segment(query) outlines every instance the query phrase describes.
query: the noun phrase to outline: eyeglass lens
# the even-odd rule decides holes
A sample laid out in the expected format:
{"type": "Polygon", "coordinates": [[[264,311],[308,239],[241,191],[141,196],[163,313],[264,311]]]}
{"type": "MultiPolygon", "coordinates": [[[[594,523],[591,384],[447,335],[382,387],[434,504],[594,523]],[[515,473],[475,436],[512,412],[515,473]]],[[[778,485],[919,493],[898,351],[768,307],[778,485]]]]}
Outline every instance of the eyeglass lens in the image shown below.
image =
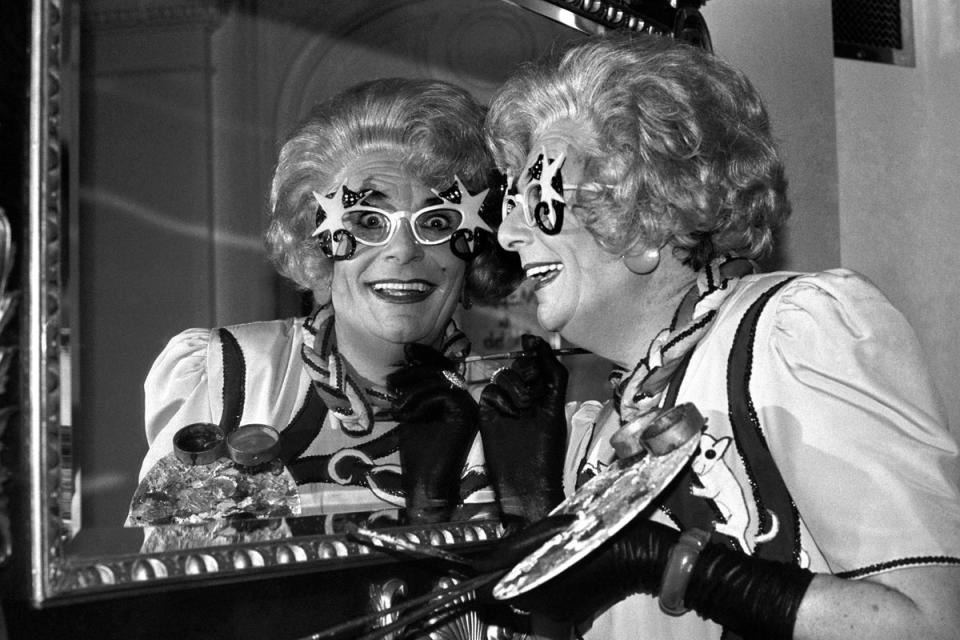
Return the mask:
{"type": "Polygon", "coordinates": [[[353,235],[359,242],[374,246],[385,244],[391,239],[402,218],[406,217],[410,219],[415,240],[423,244],[437,244],[447,241],[462,223],[463,217],[459,210],[439,208],[421,210],[412,215],[392,216],[387,212],[375,209],[359,209],[345,212],[342,219],[343,227],[353,235]]]}

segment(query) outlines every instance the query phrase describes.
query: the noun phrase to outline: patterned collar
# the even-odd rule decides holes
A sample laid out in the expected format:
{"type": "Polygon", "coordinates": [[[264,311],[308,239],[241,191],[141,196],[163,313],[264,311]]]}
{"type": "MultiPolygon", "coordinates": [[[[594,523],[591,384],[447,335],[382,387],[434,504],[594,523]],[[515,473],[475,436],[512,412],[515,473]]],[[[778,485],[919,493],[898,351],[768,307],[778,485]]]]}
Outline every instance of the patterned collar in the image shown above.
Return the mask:
{"type": "MultiPolygon", "coordinates": [[[[374,422],[374,407],[389,408],[392,400],[385,388],[361,377],[338,351],[334,326],[334,315],[331,307],[325,304],[305,319],[301,327],[302,342],[301,358],[318,394],[328,408],[333,428],[341,427],[346,434],[358,436],[368,435],[372,431],[374,422]]],[[[462,359],[470,350],[470,342],[451,319],[446,327],[440,350],[446,356],[452,359],[462,359]]]]}
{"type": "Polygon", "coordinates": [[[754,269],[751,262],[742,258],[724,257],[709,264],[698,274],[696,288],[697,297],[692,316],[686,319],[679,317],[679,308],[670,327],[662,330],[652,340],[645,357],[640,360],[630,373],[622,369],[616,369],[610,374],[621,422],[624,424],[656,410],[661,403],[662,397],[674,372],[710,328],[720,306],[744,275],[752,273],[754,269]]]}

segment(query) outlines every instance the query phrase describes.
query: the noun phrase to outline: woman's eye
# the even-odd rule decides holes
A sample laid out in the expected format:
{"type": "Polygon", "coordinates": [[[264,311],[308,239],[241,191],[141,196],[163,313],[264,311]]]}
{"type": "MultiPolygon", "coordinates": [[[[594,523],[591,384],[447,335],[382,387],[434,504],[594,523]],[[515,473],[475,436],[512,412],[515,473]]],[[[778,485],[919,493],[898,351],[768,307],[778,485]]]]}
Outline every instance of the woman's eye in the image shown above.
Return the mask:
{"type": "Polygon", "coordinates": [[[382,215],[374,213],[368,213],[359,217],[358,224],[362,227],[369,229],[379,228],[384,226],[384,219],[382,215]]]}
{"type": "Polygon", "coordinates": [[[452,224],[451,221],[447,215],[430,215],[423,221],[422,226],[435,230],[443,230],[451,228],[452,224]]]}

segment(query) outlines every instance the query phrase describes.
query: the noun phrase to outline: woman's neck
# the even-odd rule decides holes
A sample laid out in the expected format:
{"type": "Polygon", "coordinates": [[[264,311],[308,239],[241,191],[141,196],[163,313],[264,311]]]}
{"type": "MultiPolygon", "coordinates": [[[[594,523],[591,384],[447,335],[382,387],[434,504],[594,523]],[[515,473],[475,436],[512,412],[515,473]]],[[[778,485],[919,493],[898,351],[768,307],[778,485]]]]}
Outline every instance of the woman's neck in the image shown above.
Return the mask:
{"type": "Polygon", "coordinates": [[[695,299],[686,297],[696,286],[697,274],[671,256],[665,255],[658,270],[647,276],[638,276],[637,287],[622,298],[630,302],[615,316],[619,327],[617,331],[610,332],[611,338],[597,353],[626,368],[632,368],[647,355],[651,342],[661,331],[670,327],[679,310],[679,323],[692,316],[695,299]]]}
{"type": "Polygon", "coordinates": [[[341,327],[337,326],[335,321],[335,327],[337,343],[337,350],[355,372],[361,377],[378,386],[385,386],[387,376],[398,368],[404,361],[403,345],[394,344],[373,337],[369,335],[359,336],[350,335],[348,331],[341,332],[341,327]]]}
{"type": "MultiPolygon", "coordinates": [[[[386,386],[387,377],[405,364],[405,344],[387,341],[366,332],[354,332],[348,325],[338,324],[334,314],[334,327],[337,349],[340,354],[357,375],[378,386],[386,386]]],[[[439,339],[432,346],[437,346],[439,339]]]]}

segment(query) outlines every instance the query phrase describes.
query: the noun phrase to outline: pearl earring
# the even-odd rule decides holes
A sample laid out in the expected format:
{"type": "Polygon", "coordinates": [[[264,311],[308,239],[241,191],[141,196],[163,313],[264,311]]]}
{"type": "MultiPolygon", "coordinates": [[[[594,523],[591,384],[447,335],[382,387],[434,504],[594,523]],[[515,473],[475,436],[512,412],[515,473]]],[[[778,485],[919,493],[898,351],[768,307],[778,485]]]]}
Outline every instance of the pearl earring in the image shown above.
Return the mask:
{"type": "Polygon", "coordinates": [[[655,247],[649,247],[638,253],[625,254],[623,257],[624,264],[628,270],[635,274],[642,275],[651,273],[658,267],[661,257],[659,248],[655,247]]]}

